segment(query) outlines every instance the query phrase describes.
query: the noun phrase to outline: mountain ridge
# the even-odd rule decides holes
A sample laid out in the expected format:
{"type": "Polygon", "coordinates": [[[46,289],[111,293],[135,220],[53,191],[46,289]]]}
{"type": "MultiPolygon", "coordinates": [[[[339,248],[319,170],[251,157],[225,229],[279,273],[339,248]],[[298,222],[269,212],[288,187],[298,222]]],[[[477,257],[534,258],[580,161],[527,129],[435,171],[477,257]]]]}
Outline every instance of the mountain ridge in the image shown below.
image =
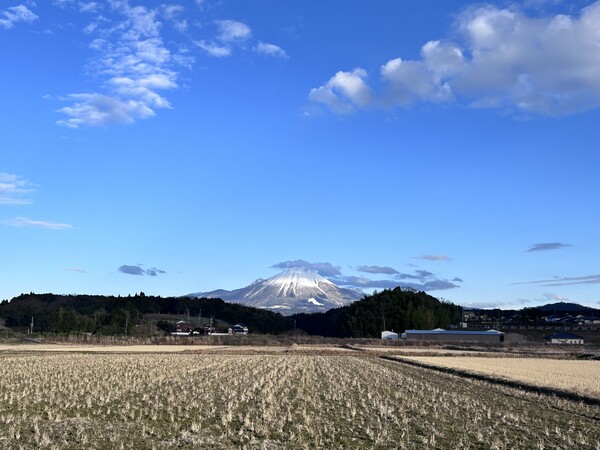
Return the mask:
{"type": "Polygon", "coordinates": [[[364,293],[351,289],[340,287],[311,269],[303,268],[288,268],[276,275],[267,279],[257,279],[246,287],[229,291],[221,289],[207,292],[188,293],[187,297],[198,298],[220,298],[227,301],[279,312],[284,315],[289,315],[297,313],[305,313],[324,312],[330,309],[347,305],[362,298],[364,293]]]}

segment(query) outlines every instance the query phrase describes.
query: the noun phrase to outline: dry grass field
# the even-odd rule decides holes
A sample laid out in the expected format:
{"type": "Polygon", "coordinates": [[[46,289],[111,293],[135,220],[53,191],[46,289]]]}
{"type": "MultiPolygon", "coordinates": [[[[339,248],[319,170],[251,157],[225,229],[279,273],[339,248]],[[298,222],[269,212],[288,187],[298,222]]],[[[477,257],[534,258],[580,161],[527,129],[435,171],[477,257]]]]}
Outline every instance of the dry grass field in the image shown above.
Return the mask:
{"type": "Polygon", "coordinates": [[[302,355],[294,354],[258,355],[166,353],[145,354],[75,353],[41,353],[0,353],[0,448],[108,449],[129,448],[135,449],[200,448],[223,449],[313,449],[467,448],[480,449],[600,449],[599,408],[503,388],[491,388],[487,383],[465,380],[364,355],[302,355]]]}
{"type": "Polygon", "coordinates": [[[467,357],[420,357],[408,357],[408,358],[422,363],[494,376],[518,381],[534,385],[560,389],[600,398],[600,361],[580,360],[562,360],[539,358],[511,358],[467,357]]]}

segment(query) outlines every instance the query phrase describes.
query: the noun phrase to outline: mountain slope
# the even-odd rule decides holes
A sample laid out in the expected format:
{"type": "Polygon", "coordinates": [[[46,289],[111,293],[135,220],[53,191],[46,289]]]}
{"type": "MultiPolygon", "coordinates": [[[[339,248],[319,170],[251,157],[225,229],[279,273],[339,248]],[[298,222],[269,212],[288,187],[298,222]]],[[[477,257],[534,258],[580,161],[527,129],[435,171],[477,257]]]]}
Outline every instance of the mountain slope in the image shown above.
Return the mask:
{"type": "Polygon", "coordinates": [[[346,305],[362,298],[364,293],[358,291],[339,287],[314,271],[302,268],[290,268],[266,280],[258,279],[247,287],[230,291],[218,290],[209,292],[188,294],[188,297],[220,298],[224,300],[250,306],[277,311],[286,315],[303,312],[307,313],[324,311],[346,305]]]}

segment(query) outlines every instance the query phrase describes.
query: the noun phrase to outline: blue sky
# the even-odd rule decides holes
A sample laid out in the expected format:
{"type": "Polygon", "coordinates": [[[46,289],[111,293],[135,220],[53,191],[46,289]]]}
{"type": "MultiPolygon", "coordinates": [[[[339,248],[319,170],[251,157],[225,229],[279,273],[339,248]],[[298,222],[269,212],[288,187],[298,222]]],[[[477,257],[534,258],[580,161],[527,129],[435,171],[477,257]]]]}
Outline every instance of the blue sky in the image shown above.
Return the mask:
{"type": "Polygon", "coordinates": [[[600,2],[544,0],[496,3],[364,1],[183,0],[170,3],[147,1],[1,1],[0,6],[1,101],[0,106],[0,299],[26,292],[181,295],[191,292],[238,288],[290,266],[312,267],[341,285],[369,290],[401,285],[415,287],[464,306],[521,307],[567,300],[597,307],[600,303],[598,146],[597,125],[600,115],[600,2]]]}

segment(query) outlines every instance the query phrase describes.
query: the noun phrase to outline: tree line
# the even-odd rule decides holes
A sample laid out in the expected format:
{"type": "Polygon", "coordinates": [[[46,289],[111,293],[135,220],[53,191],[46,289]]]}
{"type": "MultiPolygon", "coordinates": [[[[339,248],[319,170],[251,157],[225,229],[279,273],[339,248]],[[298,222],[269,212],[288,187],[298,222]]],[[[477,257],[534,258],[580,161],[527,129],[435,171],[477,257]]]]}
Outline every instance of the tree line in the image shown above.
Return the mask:
{"type": "Polygon", "coordinates": [[[123,297],[90,295],[24,294],[0,303],[0,317],[4,319],[7,327],[24,330],[31,326],[32,317],[34,322],[33,333],[90,333],[100,335],[116,335],[131,334],[149,324],[145,314],[186,315],[193,317],[212,317],[228,324],[245,323],[252,332],[271,334],[302,331],[308,334],[332,337],[353,337],[378,338],[383,329],[402,331],[406,329],[444,327],[460,321],[462,308],[447,302],[443,302],[423,292],[397,288],[376,293],[349,305],[322,313],[286,316],[270,311],[227,302],[220,299],[148,296],[143,293],[123,297]]]}

